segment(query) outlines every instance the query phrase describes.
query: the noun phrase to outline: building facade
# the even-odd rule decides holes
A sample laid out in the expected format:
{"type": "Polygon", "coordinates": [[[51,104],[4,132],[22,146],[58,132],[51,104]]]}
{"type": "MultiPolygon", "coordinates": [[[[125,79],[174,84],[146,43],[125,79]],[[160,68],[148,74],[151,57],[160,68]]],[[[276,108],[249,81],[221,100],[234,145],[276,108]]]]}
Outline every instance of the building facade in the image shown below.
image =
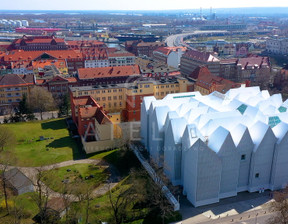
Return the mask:
{"type": "Polygon", "coordinates": [[[286,171],[288,162],[288,153],[284,149],[284,145],[288,140],[288,101],[283,102],[281,94],[270,95],[267,90],[261,91],[259,87],[240,87],[242,88],[231,89],[224,94],[216,91],[203,97],[199,92],[193,92],[170,94],[161,100],[157,100],[154,96],[144,97],[141,109],[141,139],[155,164],[163,168],[164,172],[174,185],[183,185],[183,193],[194,206],[201,206],[217,202],[221,199],[236,196],[238,192],[246,191],[253,192],[265,190],[276,190],[284,188],[288,183],[288,176],[286,171]]]}
{"type": "Polygon", "coordinates": [[[220,70],[220,60],[216,57],[210,53],[206,52],[202,52],[195,50],[189,50],[184,54],[182,55],[180,63],[180,70],[181,74],[185,77],[187,77],[199,66],[203,66],[203,65],[207,67],[213,75],[219,76],[220,70]]]}

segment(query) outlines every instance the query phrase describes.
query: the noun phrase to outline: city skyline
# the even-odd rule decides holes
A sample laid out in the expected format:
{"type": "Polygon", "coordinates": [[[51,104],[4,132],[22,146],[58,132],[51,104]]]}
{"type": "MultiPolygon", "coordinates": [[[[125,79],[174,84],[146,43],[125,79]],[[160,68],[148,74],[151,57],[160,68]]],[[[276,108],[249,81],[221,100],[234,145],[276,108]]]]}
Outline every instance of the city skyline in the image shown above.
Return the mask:
{"type": "Polygon", "coordinates": [[[79,1],[75,0],[60,0],[62,1],[50,0],[48,6],[46,2],[40,2],[36,0],[14,0],[12,5],[10,2],[3,2],[0,7],[0,10],[167,10],[196,9],[201,7],[204,8],[209,8],[211,7],[215,9],[220,8],[234,8],[257,7],[288,7],[288,2],[283,0],[276,0],[272,2],[256,0],[257,1],[251,1],[245,0],[236,3],[234,2],[222,0],[216,2],[211,0],[206,0],[199,2],[193,2],[186,0],[180,0],[176,6],[174,1],[170,0],[164,1],[158,1],[146,0],[144,4],[135,4],[135,1],[129,0],[118,1],[114,0],[110,0],[103,2],[91,0],[85,0],[81,1],[82,5],[79,5],[79,1]]]}

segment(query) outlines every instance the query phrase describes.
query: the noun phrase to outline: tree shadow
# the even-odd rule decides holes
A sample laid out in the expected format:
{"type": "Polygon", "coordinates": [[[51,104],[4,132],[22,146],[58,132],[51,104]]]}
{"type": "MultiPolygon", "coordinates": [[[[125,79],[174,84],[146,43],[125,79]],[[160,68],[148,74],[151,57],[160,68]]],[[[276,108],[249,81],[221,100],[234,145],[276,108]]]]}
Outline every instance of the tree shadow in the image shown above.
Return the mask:
{"type": "Polygon", "coordinates": [[[57,139],[46,145],[47,148],[53,148],[58,149],[56,148],[70,147],[72,150],[73,156],[73,160],[87,159],[85,158],[87,158],[86,154],[83,149],[82,144],[80,139],[73,139],[69,136],[68,136],[57,139]]]}
{"type": "Polygon", "coordinates": [[[67,128],[66,125],[64,118],[63,120],[55,120],[41,123],[41,126],[43,130],[48,129],[56,130],[65,129],[67,128]]]}

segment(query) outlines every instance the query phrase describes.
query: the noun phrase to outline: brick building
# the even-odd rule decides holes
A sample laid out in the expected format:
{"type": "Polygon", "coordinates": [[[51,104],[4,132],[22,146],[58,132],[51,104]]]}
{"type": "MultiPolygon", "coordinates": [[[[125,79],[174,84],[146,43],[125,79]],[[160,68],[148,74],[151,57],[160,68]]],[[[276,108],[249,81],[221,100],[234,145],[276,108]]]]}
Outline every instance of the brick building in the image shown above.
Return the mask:
{"type": "Polygon", "coordinates": [[[140,76],[140,72],[138,64],[133,66],[123,66],[109,67],[87,68],[82,68],[78,70],[78,74],[79,84],[80,86],[93,85],[99,85],[112,84],[123,83],[134,80],[140,76]]]}
{"type": "Polygon", "coordinates": [[[168,77],[157,80],[148,78],[142,80],[138,80],[131,83],[127,83],[111,84],[88,86],[74,87],[70,88],[70,97],[75,99],[83,97],[91,96],[95,99],[97,103],[103,107],[103,109],[107,111],[108,115],[113,114],[120,114],[121,121],[139,121],[140,117],[140,109],[143,97],[148,96],[154,96],[158,99],[164,98],[167,94],[183,92],[192,91],[194,87],[192,82],[186,79],[179,76],[174,77],[168,77]]]}
{"type": "Polygon", "coordinates": [[[161,42],[145,42],[141,40],[142,41],[126,41],[125,45],[125,49],[130,52],[137,56],[142,56],[147,55],[145,56],[152,57],[153,55],[153,51],[160,47],[165,47],[166,45],[165,43],[161,42]]]}
{"type": "Polygon", "coordinates": [[[69,49],[67,44],[63,38],[57,38],[54,36],[33,36],[29,37],[24,35],[23,37],[14,41],[11,46],[14,49],[16,49],[28,51],[50,50],[65,50],[69,49]]]}
{"type": "Polygon", "coordinates": [[[182,55],[180,63],[180,70],[181,74],[185,77],[187,77],[199,66],[203,66],[201,65],[207,66],[211,73],[218,76],[220,71],[220,60],[211,53],[207,52],[202,52],[197,50],[193,50],[189,49],[191,50],[186,51],[186,53],[182,55]]]}
{"type": "Polygon", "coordinates": [[[270,62],[269,57],[252,56],[252,57],[241,58],[237,59],[238,58],[228,59],[224,59],[220,61],[220,76],[226,79],[228,79],[237,82],[242,82],[246,80],[248,80],[252,82],[256,82],[269,81],[271,73],[271,66],[270,62]]]}

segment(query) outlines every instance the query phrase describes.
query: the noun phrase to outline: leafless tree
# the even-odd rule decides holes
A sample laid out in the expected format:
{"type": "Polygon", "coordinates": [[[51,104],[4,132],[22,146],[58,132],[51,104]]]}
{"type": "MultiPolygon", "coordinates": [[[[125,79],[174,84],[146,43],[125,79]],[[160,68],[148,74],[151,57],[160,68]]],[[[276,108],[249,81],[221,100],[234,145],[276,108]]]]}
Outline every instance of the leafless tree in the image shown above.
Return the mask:
{"type": "Polygon", "coordinates": [[[41,223],[45,223],[45,219],[47,219],[47,206],[49,197],[51,192],[49,188],[43,183],[46,177],[45,176],[47,175],[42,167],[38,168],[37,169],[37,173],[36,178],[34,182],[34,186],[36,193],[33,197],[33,199],[36,204],[38,208],[39,213],[38,214],[40,222],[41,223]]]}
{"type": "Polygon", "coordinates": [[[35,86],[31,91],[29,98],[29,105],[32,110],[40,112],[41,121],[43,118],[43,112],[51,110],[55,108],[55,103],[52,94],[45,89],[41,87],[35,86]]]}
{"type": "MultiPolygon", "coordinates": [[[[15,141],[15,137],[14,133],[11,130],[4,126],[0,126],[0,154],[6,147],[10,147],[14,146],[15,141]]],[[[0,157],[1,159],[1,155],[0,157]]]]}
{"type": "Polygon", "coordinates": [[[92,195],[93,191],[93,187],[90,185],[80,180],[79,180],[75,183],[74,183],[72,188],[71,189],[71,193],[72,193],[77,197],[80,204],[84,204],[85,208],[85,222],[83,223],[87,224],[89,223],[89,219],[91,206],[91,202],[93,198],[92,195]]]}
{"type": "Polygon", "coordinates": [[[10,164],[11,166],[11,161],[16,161],[16,159],[12,154],[11,152],[7,151],[2,151],[0,154],[1,155],[2,155],[0,160],[2,173],[1,174],[1,185],[4,196],[5,205],[8,215],[10,212],[8,201],[8,195],[9,197],[8,190],[8,181],[13,177],[8,177],[6,174],[6,173],[9,169],[10,164]]]}

